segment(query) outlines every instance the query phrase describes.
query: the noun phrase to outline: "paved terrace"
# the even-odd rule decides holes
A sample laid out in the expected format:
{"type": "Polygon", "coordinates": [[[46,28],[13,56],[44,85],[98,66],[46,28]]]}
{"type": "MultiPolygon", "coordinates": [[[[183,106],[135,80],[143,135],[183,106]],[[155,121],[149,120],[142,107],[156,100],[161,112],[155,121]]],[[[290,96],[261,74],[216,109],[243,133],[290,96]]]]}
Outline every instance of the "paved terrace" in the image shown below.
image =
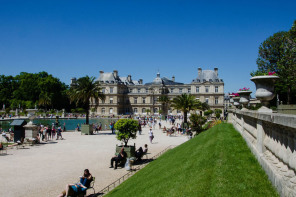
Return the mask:
{"type": "MultiPolygon", "coordinates": [[[[115,145],[121,143],[108,130],[100,134],[89,136],[81,136],[79,132],[69,132],[63,133],[64,140],[60,140],[34,146],[26,146],[27,149],[8,149],[8,155],[0,155],[0,196],[10,197],[14,196],[31,197],[47,197],[57,196],[64,189],[66,184],[78,182],[78,177],[82,175],[84,169],[87,167],[96,179],[95,188],[97,192],[128,172],[124,169],[119,168],[116,170],[109,168],[111,158],[115,152],[115,145]]],[[[153,144],[150,144],[148,134],[148,127],[143,128],[142,135],[138,135],[137,139],[128,141],[131,145],[136,143],[136,148],[147,143],[148,145],[149,158],[155,155],[170,145],[178,145],[188,140],[187,137],[179,135],[170,137],[158,129],[158,124],[154,132],[154,137],[153,144]]],[[[162,121],[162,124],[168,126],[169,122],[162,121]]]]}

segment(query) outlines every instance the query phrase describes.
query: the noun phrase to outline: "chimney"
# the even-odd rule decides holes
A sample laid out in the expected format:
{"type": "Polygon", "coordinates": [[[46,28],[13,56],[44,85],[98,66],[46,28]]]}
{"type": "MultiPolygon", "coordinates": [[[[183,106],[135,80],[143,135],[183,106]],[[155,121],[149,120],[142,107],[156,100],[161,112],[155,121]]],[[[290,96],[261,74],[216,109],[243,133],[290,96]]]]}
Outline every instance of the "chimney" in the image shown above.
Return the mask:
{"type": "Polygon", "coordinates": [[[128,75],[127,79],[129,83],[130,81],[131,83],[131,75],[128,75]]]}
{"type": "Polygon", "coordinates": [[[72,79],[71,77],[71,82],[70,86],[72,86],[76,85],[76,78],[74,76],[72,79]]]}
{"type": "Polygon", "coordinates": [[[139,84],[143,84],[143,79],[139,79],[139,84]]]}
{"type": "Polygon", "coordinates": [[[116,80],[118,77],[118,72],[119,71],[115,70],[114,69],[113,74],[116,80]]]}
{"type": "Polygon", "coordinates": [[[175,76],[172,76],[172,81],[176,82],[175,81],[175,76]]]}
{"type": "Polygon", "coordinates": [[[201,75],[202,71],[202,68],[199,67],[198,70],[198,75],[201,75]]]}
{"type": "Polygon", "coordinates": [[[216,76],[218,76],[218,68],[214,68],[214,73],[215,71],[216,76]]]}

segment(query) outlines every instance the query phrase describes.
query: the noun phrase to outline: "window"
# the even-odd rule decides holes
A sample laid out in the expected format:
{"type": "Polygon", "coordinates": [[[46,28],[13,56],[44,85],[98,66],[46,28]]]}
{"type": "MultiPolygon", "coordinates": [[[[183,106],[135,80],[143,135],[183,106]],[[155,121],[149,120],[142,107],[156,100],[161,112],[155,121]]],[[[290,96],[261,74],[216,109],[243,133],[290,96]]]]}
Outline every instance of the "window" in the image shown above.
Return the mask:
{"type": "Polygon", "coordinates": [[[113,108],[110,108],[109,110],[109,114],[112,114],[113,112],[113,108]]]}
{"type": "Polygon", "coordinates": [[[215,97],[215,104],[218,104],[218,97],[215,97]]]}
{"type": "Polygon", "coordinates": [[[158,108],[154,108],[154,113],[158,113],[158,108]]]}
{"type": "Polygon", "coordinates": [[[105,88],[102,88],[102,93],[105,93],[105,88]]]}
{"type": "Polygon", "coordinates": [[[217,94],[218,90],[218,86],[215,86],[215,91],[217,94]]]}
{"type": "Polygon", "coordinates": [[[148,92],[148,88],[147,87],[145,91],[146,91],[147,94],[148,92]]]}
{"type": "Polygon", "coordinates": [[[135,97],[134,99],[134,103],[137,104],[137,98],[135,97]]]}
{"type": "Polygon", "coordinates": [[[205,101],[208,105],[209,103],[209,98],[206,98],[205,101]]]}
{"type": "Polygon", "coordinates": [[[199,86],[196,87],[196,92],[199,93],[199,86]]]}
{"type": "Polygon", "coordinates": [[[180,113],[182,112],[179,110],[177,110],[178,115],[180,113]]]}
{"type": "Polygon", "coordinates": [[[111,96],[110,100],[110,104],[113,104],[113,98],[111,96]]]}
{"type": "Polygon", "coordinates": [[[142,108],[142,113],[146,113],[146,109],[144,108],[142,108]]]}
{"type": "Polygon", "coordinates": [[[139,89],[138,87],[138,93],[142,92],[141,91],[140,87],[139,89]]]}
{"type": "Polygon", "coordinates": [[[172,89],[171,87],[171,93],[175,92],[174,91],[173,87],[172,89]]]}
{"type": "Polygon", "coordinates": [[[179,88],[179,93],[182,93],[182,88],[179,88]]]}
{"type": "Polygon", "coordinates": [[[102,108],[101,111],[102,114],[105,114],[105,108],[102,108]]]}
{"type": "Polygon", "coordinates": [[[191,88],[188,88],[188,93],[191,93],[191,88]]]}
{"type": "Polygon", "coordinates": [[[113,93],[113,87],[110,87],[110,93],[113,93]]]}
{"type": "Polygon", "coordinates": [[[205,88],[205,92],[208,93],[209,91],[209,86],[206,86],[205,88]]]}
{"type": "Polygon", "coordinates": [[[134,113],[138,113],[138,112],[137,108],[134,108],[134,113]]]}
{"type": "Polygon", "coordinates": [[[145,104],[146,102],[146,98],[144,96],[142,99],[143,102],[141,103],[145,104]]]}

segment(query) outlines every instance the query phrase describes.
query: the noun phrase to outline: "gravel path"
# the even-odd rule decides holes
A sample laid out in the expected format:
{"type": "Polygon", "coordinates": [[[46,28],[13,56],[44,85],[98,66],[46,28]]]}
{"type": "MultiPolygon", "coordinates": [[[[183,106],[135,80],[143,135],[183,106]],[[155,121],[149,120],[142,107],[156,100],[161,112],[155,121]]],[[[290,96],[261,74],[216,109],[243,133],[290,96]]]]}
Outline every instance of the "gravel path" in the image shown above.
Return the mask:
{"type": "MultiPolygon", "coordinates": [[[[82,175],[84,169],[88,168],[92,174],[96,177],[95,188],[97,192],[123,175],[128,172],[124,168],[115,170],[109,167],[111,158],[115,152],[115,145],[121,143],[108,130],[103,133],[89,136],[80,135],[78,132],[69,132],[63,133],[64,140],[54,141],[34,146],[26,146],[26,149],[8,149],[8,155],[0,155],[0,196],[11,197],[52,197],[56,196],[64,189],[66,184],[78,182],[78,177],[82,175]]],[[[137,139],[128,141],[131,145],[136,143],[136,148],[147,143],[148,145],[149,158],[155,155],[170,145],[178,145],[188,140],[187,137],[179,135],[170,137],[158,129],[154,129],[154,137],[153,144],[150,144],[148,134],[148,127],[143,128],[142,135],[138,135],[137,139]]],[[[162,124],[168,126],[163,120],[162,124]]]]}

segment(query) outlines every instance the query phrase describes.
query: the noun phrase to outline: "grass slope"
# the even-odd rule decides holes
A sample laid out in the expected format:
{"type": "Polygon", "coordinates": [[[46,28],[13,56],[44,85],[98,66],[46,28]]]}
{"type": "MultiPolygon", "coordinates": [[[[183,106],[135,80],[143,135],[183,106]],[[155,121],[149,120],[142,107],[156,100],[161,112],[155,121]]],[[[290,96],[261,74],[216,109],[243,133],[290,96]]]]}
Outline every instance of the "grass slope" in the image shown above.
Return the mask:
{"type": "Polygon", "coordinates": [[[110,192],[107,196],[118,196],[122,197],[127,196],[153,196],[157,197],[162,196],[179,196],[177,197],[199,196],[279,196],[269,181],[266,174],[250,151],[245,142],[238,132],[236,132],[232,125],[224,123],[218,125],[176,148],[169,151],[159,158],[148,165],[122,184],[110,192]]]}

